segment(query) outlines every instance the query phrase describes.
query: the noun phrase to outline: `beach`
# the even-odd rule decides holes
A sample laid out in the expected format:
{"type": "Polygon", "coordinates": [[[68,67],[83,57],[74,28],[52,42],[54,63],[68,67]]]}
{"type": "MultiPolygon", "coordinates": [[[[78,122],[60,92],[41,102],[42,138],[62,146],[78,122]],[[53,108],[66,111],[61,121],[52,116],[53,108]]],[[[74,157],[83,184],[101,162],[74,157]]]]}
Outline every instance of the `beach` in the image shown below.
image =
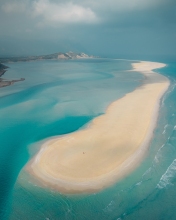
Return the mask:
{"type": "Polygon", "coordinates": [[[162,96],[168,88],[169,84],[169,80],[164,76],[154,72],[151,70],[164,67],[166,65],[161,63],[147,62],[142,61],[132,64],[133,68],[132,75],[134,70],[144,75],[143,84],[130,93],[112,103],[107,109],[104,115],[99,116],[92,121],[87,128],[65,135],[58,137],[52,138],[43,143],[40,150],[32,160],[27,164],[26,168],[30,174],[32,174],[41,185],[57,190],[62,193],[86,193],[99,191],[113,184],[135,169],[140,163],[146,154],[148,149],[149,143],[152,137],[154,129],[156,125],[160,104],[160,100],[162,96]]]}

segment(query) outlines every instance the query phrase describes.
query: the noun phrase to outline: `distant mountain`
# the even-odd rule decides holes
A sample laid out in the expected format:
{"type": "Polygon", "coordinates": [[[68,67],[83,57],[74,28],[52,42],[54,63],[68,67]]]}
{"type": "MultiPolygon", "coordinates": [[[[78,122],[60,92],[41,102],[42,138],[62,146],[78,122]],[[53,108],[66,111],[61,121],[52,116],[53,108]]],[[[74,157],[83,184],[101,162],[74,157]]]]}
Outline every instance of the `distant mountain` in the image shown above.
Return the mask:
{"type": "Polygon", "coordinates": [[[41,60],[46,60],[53,59],[58,60],[56,59],[61,60],[67,60],[76,59],[89,58],[87,59],[92,58],[99,58],[96,56],[92,56],[92,55],[90,56],[84,53],[75,53],[71,51],[70,52],[64,53],[61,52],[48,55],[33,56],[21,57],[16,57],[4,58],[0,58],[0,62],[2,63],[9,62],[28,61],[41,60]]]}

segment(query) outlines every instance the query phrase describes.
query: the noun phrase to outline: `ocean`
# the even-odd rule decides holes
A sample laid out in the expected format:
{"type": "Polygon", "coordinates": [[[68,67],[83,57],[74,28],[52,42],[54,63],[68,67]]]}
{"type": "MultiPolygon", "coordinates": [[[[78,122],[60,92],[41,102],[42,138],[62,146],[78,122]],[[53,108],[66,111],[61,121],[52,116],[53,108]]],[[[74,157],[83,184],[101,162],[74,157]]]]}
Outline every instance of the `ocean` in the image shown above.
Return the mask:
{"type": "Polygon", "coordinates": [[[53,136],[66,134],[84,128],[94,118],[105,113],[107,106],[115,100],[132,91],[142,83],[144,79],[140,73],[130,71],[132,61],[107,59],[81,59],[83,60],[60,61],[53,60],[26,62],[8,63],[9,68],[3,78],[10,79],[26,78],[25,80],[8,87],[0,88],[0,186],[0,219],[21,220],[88,220],[93,219],[109,220],[158,219],[176,219],[175,207],[176,203],[175,199],[176,193],[176,103],[176,62],[166,62],[166,67],[156,71],[168,77],[172,83],[162,99],[157,125],[146,156],[138,168],[122,180],[110,187],[97,193],[76,195],[64,195],[52,190],[37,185],[23,169],[25,165],[39,149],[41,141],[53,136]]]}

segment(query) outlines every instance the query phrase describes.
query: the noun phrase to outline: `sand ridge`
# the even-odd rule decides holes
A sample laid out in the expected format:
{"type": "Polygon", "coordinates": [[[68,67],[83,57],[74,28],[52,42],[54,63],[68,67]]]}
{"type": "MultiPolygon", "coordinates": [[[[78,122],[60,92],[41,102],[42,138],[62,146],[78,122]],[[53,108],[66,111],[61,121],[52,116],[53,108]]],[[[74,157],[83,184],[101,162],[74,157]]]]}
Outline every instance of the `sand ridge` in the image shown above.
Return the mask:
{"type": "Polygon", "coordinates": [[[154,69],[161,68],[166,64],[142,61],[137,63],[132,63],[133,71],[137,71],[145,76],[145,83],[132,92],[127,94],[123,97],[113,102],[107,109],[106,113],[94,119],[86,129],[77,131],[73,133],[51,139],[47,141],[42,145],[41,149],[37,154],[30,162],[27,166],[27,170],[42,184],[64,193],[76,193],[95,192],[105,188],[114,183],[126,175],[131,171],[139,164],[146,152],[148,144],[151,139],[156,122],[159,108],[160,99],[169,86],[169,80],[164,76],[152,71],[154,69]]]}

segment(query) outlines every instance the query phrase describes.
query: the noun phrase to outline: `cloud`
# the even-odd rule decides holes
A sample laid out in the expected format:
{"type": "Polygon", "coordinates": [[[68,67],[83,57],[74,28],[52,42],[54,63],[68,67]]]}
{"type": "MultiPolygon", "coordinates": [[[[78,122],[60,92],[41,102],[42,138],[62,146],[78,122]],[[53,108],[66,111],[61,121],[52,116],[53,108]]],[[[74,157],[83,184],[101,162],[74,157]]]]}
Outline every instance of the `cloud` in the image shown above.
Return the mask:
{"type": "Polygon", "coordinates": [[[98,21],[98,19],[96,15],[89,7],[85,7],[71,3],[65,3],[67,4],[61,3],[53,3],[48,0],[38,0],[33,3],[33,15],[37,17],[40,16],[43,20],[43,22],[47,24],[58,23],[93,23],[98,21]]]}
{"type": "Polygon", "coordinates": [[[82,6],[81,4],[77,4],[70,2],[64,3],[66,2],[54,2],[51,0],[38,0],[32,1],[26,0],[22,1],[16,0],[17,1],[4,2],[1,7],[1,10],[7,14],[16,14],[25,13],[25,14],[29,19],[32,18],[36,19],[36,23],[43,25],[49,25],[53,26],[65,23],[65,24],[74,23],[97,23],[99,20],[97,16],[93,10],[90,7],[86,6],[82,6]]]}
{"type": "Polygon", "coordinates": [[[98,21],[102,21],[107,18],[107,15],[111,18],[111,13],[116,13],[116,15],[120,14],[124,14],[132,11],[149,10],[153,8],[158,5],[162,4],[166,0],[108,0],[110,1],[104,0],[75,0],[70,1],[60,0],[35,0],[33,4],[33,8],[32,10],[34,14],[38,15],[42,15],[46,22],[47,21],[64,22],[69,23],[80,22],[89,23],[93,23],[98,21]]]}
{"type": "MultiPolygon", "coordinates": [[[[113,11],[120,12],[130,11],[137,10],[145,9],[155,7],[153,6],[158,5],[165,1],[166,0],[95,0],[83,0],[85,1],[79,0],[73,0],[74,3],[85,7],[89,7],[95,11],[105,11],[109,12],[113,11]]],[[[60,0],[60,2],[65,2],[65,0],[60,0]]],[[[57,0],[55,0],[56,3],[57,0]]],[[[171,0],[167,0],[169,1],[171,0]]]]}
{"type": "Polygon", "coordinates": [[[161,4],[166,0],[108,0],[110,1],[104,0],[74,0],[70,1],[60,0],[31,0],[33,1],[27,0],[14,0],[16,1],[9,0],[9,2],[4,1],[1,8],[5,13],[12,14],[17,14],[24,13],[29,20],[31,17],[36,20],[35,24],[40,24],[43,26],[58,26],[61,24],[85,23],[89,24],[100,23],[113,19],[116,17],[116,21],[120,19],[122,14],[128,16],[128,12],[134,12],[141,11],[155,7],[157,5],[161,4]]]}
{"type": "Polygon", "coordinates": [[[26,8],[26,3],[24,2],[15,1],[13,2],[8,2],[2,5],[2,10],[7,13],[14,13],[25,12],[26,8]]]}
{"type": "MultiPolygon", "coordinates": [[[[0,36],[0,43],[7,53],[20,54],[24,53],[35,54],[40,54],[71,50],[77,50],[100,55],[115,54],[119,53],[123,54],[144,53],[169,53],[175,54],[176,14],[176,0],[0,0],[0,25],[1,29],[0,36]],[[40,23],[43,28],[37,28],[40,23]]],[[[0,47],[0,54],[6,53],[0,47]]]]}

